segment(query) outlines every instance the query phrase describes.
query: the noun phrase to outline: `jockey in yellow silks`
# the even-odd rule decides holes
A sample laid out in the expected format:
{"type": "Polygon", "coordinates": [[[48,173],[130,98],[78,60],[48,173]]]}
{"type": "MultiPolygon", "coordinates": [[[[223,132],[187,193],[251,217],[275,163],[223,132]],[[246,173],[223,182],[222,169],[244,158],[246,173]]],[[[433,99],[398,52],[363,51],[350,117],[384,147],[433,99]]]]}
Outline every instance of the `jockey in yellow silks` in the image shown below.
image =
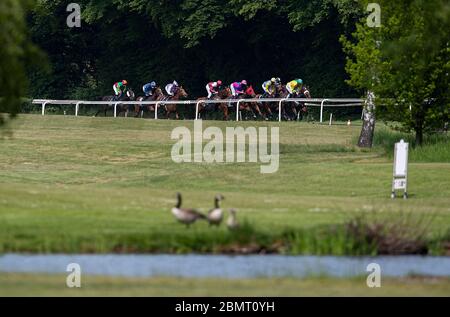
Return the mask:
{"type": "Polygon", "coordinates": [[[289,97],[290,97],[299,93],[300,93],[303,87],[303,81],[300,79],[295,79],[297,80],[293,80],[288,83],[287,82],[286,89],[288,90],[289,94],[288,98],[289,97]]]}

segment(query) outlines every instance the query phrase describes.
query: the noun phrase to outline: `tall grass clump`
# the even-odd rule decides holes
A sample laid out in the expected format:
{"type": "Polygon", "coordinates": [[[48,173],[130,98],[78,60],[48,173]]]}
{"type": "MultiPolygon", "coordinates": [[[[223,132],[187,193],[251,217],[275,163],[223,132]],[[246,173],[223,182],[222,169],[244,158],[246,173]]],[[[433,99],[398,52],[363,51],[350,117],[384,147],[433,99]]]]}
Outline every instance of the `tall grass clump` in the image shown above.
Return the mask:
{"type": "Polygon", "coordinates": [[[437,255],[435,256],[441,255],[450,256],[450,228],[448,228],[445,232],[437,235],[431,240],[429,244],[430,246],[430,252],[428,252],[432,255],[437,255]]]}
{"type": "Polygon", "coordinates": [[[409,159],[412,162],[450,162],[450,139],[448,135],[444,133],[440,134],[425,134],[422,146],[417,146],[415,143],[415,139],[414,134],[396,131],[384,126],[375,128],[374,141],[374,147],[381,147],[385,152],[388,157],[392,158],[394,154],[394,145],[402,139],[410,144],[409,159]]]}
{"type": "Polygon", "coordinates": [[[365,216],[358,216],[341,225],[328,226],[299,231],[286,231],[285,238],[288,244],[288,252],[292,254],[340,255],[395,255],[418,254],[429,254],[430,242],[427,238],[431,222],[433,218],[426,216],[417,217],[406,213],[391,217],[365,216]]]}
{"type": "Polygon", "coordinates": [[[361,216],[353,219],[344,225],[347,235],[354,241],[363,246],[369,246],[375,251],[377,255],[394,255],[417,254],[427,254],[428,250],[427,233],[429,232],[430,224],[432,218],[418,217],[414,217],[410,214],[402,214],[397,216],[371,219],[367,217],[361,216]]]}

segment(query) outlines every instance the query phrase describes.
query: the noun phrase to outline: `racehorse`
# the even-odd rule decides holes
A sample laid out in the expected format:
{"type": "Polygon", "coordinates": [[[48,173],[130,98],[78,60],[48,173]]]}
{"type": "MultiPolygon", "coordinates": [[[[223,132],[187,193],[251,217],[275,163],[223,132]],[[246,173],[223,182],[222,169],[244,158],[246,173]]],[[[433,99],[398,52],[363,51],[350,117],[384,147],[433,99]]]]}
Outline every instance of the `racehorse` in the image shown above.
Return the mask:
{"type": "MultiPolygon", "coordinates": [[[[298,116],[299,120],[303,120],[304,117],[308,118],[308,109],[305,103],[299,103],[298,106],[298,116]]],[[[307,86],[303,86],[301,91],[299,92],[298,97],[301,98],[305,98],[310,99],[312,98],[308,87],[307,86]]]]}
{"type": "MultiPolygon", "coordinates": [[[[160,87],[156,87],[154,94],[150,96],[141,96],[136,99],[136,101],[162,101],[165,97],[160,87]]],[[[141,104],[137,104],[134,109],[135,113],[135,117],[139,116],[143,117],[145,108],[149,113],[155,111],[155,105],[151,104],[147,105],[141,104]]]]}
{"type": "MultiPolygon", "coordinates": [[[[300,121],[306,115],[308,111],[306,106],[304,103],[296,102],[288,102],[284,103],[287,107],[282,107],[282,117],[286,120],[295,120],[298,118],[300,121]]],[[[306,98],[310,99],[311,97],[309,90],[306,86],[303,86],[300,92],[290,97],[306,98]]],[[[288,98],[289,92],[283,84],[277,90],[276,96],[279,98],[288,98]]],[[[278,110],[279,105],[275,108],[278,110]]]]}
{"type": "MultiPolygon", "coordinates": [[[[258,114],[260,117],[265,119],[265,117],[260,110],[259,105],[258,107],[258,102],[242,102],[244,103],[240,103],[240,107],[239,107],[241,111],[244,110],[251,113],[255,119],[257,118],[256,114],[258,114]]],[[[245,91],[243,95],[241,96],[245,99],[252,99],[256,98],[256,94],[252,86],[249,86],[245,91]]]]}
{"type": "MultiPolygon", "coordinates": [[[[197,103],[199,101],[206,101],[203,103],[199,103],[198,110],[199,116],[201,117],[206,114],[207,111],[213,110],[217,109],[217,108],[223,112],[223,118],[226,122],[228,119],[228,107],[226,103],[221,103],[216,106],[218,104],[212,104],[213,107],[209,107],[209,105],[207,101],[209,99],[206,97],[202,97],[197,99],[197,103]]],[[[228,87],[220,87],[217,94],[211,99],[214,100],[222,100],[230,98],[231,94],[231,89],[228,87]]]]}
{"type": "MultiPolygon", "coordinates": [[[[263,114],[264,119],[267,120],[273,117],[273,113],[271,109],[271,103],[267,102],[257,102],[258,105],[260,109],[263,114]]],[[[274,95],[258,94],[254,97],[257,99],[274,98],[276,97],[274,95]]]]}
{"type": "MultiPolygon", "coordinates": [[[[175,91],[173,96],[168,96],[163,100],[166,101],[177,101],[181,99],[182,98],[187,98],[188,96],[187,92],[186,92],[182,86],[178,87],[177,87],[175,91]]],[[[169,119],[171,113],[175,113],[176,119],[179,119],[179,114],[177,110],[177,105],[175,104],[165,104],[166,118],[169,119]]]]}
{"type": "MultiPolygon", "coordinates": [[[[94,116],[94,118],[98,116],[100,112],[104,111],[104,114],[105,118],[109,107],[110,108],[112,108],[115,103],[115,102],[124,101],[134,101],[135,97],[135,95],[132,89],[127,89],[125,93],[122,94],[120,98],[118,98],[115,96],[109,95],[111,96],[105,96],[101,98],[101,101],[109,101],[113,103],[109,104],[104,104],[97,112],[94,116]]],[[[128,113],[128,106],[119,104],[117,108],[116,116],[117,114],[117,116],[122,112],[128,113]]]]}
{"type": "MultiPolygon", "coordinates": [[[[289,96],[289,92],[286,87],[285,85],[281,85],[277,88],[276,92],[276,96],[277,98],[281,98],[283,99],[288,97],[289,96]]],[[[288,121],[289,117],[287,114],[285,106],[284,108],[283,106],[281,110],[282,112],[282,118],[283,118],[288,121]]],[[[275,108],[278,113],[279,110],[279,103],[276,103],[276,104],[275,108]]],[[[292,109],[291,110],[292,112],[292,109]]]]}

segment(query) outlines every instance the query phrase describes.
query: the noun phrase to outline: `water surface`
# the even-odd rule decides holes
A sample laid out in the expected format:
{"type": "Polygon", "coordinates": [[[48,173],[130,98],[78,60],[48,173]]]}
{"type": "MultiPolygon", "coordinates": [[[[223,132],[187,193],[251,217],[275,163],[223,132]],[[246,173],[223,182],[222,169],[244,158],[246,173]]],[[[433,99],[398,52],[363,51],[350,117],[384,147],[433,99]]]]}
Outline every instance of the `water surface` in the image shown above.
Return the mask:
{"type": "Polygon", "coordinates": [[[375,257],[301,256],[265,255],[236,256],[214,255],[62,255],[43,255],[5,254],[0,257],[0,272],[14,272],[67,274],[66,269],[68,264],[77,263],[81,266],[82,274],[93,275],[135,277],[169,276],[174,277],[199,278],[207,277],[226,278],[288,277],[303,277],[315,275],[324,275],[334,277],[347,277],[367,275],[367,264],[376,263],[380,265],[382,276],[403,277],[411,274],[450,277],[450,257],[395,256],[375,257]]]}

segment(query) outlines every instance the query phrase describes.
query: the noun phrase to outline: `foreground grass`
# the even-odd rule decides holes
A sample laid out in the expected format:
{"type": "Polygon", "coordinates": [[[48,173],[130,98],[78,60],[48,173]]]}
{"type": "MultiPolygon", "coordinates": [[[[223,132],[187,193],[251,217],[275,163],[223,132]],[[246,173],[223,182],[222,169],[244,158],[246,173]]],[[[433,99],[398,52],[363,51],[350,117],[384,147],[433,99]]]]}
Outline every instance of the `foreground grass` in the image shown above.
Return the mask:
{"type": "Polygon", "coordinates": [[[155,278],[119,278],[87,276],[82,278],[82,287],[78,289],[70,289],[65,286],[66,276],[58,275],[0,274],[0,296],[163,296],[183,297],[190,296],[238,297],[251,296],[340,296],[450,296],[450,278],[417,277],[397,278],[383,278],[381,282],[381,288],[367,288],[365,277],[346,279],[319,277],[303,279],[286,278],[268,279],[243,279],[235,280],[213,279],[186,279],[161,277],[155,278]]]}
{"type": "MultiPolygon", "coordinates": [[[[393,201],[389,198],[392,169],[392,161],[381,146],[371,150],[361,150],[353,147],[353,140],[359,133],[360,127],[334,126],[330,127],[301,123],[238,123],[243,126],[280,126],[280,170],[275,175],[259,174],[259,164],[175,164],[170,157],[171,148],[175,141],[169,139],[172,128],[182,125],[192,128],[192,122],[146,120],[118,118],[95,118],[25,115],[14,121],[14,138],[0,140],[0,252],[192,252],[221,252],[221,245],[236,243],[236,237],[224,228],[210,228],[202,222],[189,229],[176,223],[169,212],[174,203],[174,193],[180,190],[185,196],[184,206],[199,207],[205,211],[212,207],[213,196],[220,191],[225,197],[224,208],[237,207],[240,220],[246,219],[259,242],[271,244],[288,232],[307,230],[342,224],[358,215],[376,213],[394,218],[405,213],[432,219],[427,235],[432,240],[444,236],[448,230],[450,221],[450,163],[445,160],[426,162],[412,162],[409,167],[409,190],[411,199],[393,201]]],[[[339,247],[322,249],[303,247],[292,252],[341,254],[349,251],[339,247]]],[[[204,122],[204,127],[214,125],[223,128],[237,124],[233,122],[204,122]]]]}

